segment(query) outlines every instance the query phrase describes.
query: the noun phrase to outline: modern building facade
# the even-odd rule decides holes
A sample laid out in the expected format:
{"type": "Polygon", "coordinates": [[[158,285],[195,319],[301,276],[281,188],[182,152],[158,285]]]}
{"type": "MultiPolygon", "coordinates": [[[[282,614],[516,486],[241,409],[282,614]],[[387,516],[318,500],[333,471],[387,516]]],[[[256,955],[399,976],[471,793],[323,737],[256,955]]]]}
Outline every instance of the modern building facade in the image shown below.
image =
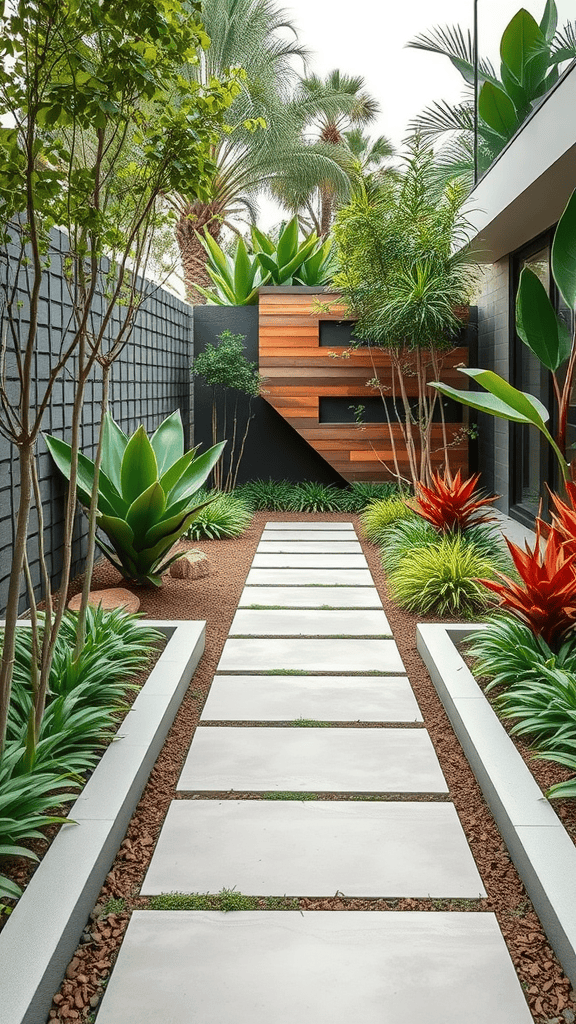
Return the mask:
{"type": "MultiPolygon", "coordinates": [[[[576,63],[569,67],[479,181],[470,195],[468,216],[473,226],[472,244],[483,264],[482,290],[478,302],[478,366],[493,370],[522,390],[535,394],[552,412],[553,400],[550,374],[542,368],[516,334],[514,311],[519,274],[528,265],[543,281],[557,310],[570,322],[572,313],[564,307],[550,272],[551,244],[555,227],[576,184],[576,63]]],[[[480,414],[478,418],[478,457],[484,485],[501,495],[498,504],[503,511],[528,526],[533,523],[545,483],[554,484],[554,467],[548,446],[535,428],[516,425],[480,414]]],[[[570,420],[572,441],[576,441],[576,395],[570,420]]]]}

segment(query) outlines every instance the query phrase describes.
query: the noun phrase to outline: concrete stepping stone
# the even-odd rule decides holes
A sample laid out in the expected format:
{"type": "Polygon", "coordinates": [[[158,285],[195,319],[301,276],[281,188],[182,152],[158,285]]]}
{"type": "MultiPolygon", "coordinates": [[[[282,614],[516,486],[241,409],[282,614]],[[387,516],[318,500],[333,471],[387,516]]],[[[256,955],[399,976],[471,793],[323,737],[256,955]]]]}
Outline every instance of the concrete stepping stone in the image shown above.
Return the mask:
{"type": "Polygon", "coordinates": [[[368,568],[361,569],[339,568],[288,569],[268,568],[251,568],[246,579],[246,584],[255,586],[268,585],[277,585],[306,587],[343,586],[373,587],[374,583],[372,576],[368,568]]]}
{"type": "Polygon", "coordinates": [[[294,531],[294,530],[317,531],[329,530],[330,531],[354,531],[354,524],[351,522],[333,522],[325,521],[312,520],[301,522],[280,522],[270,521],[265,525],[265,529],[282,530],[294,531]]]}
{"type": "Polygon", "coordinates": [[[337,892],[350,897],[381,898],[481,898],[487,896],[455,809],[451,803],[400,802],[264,801],[190,801],[172,801],[141,891],[146,896],[172,891],[219,893],[225,886],[248,895],[331,897],[337,892]]]}
{"type": "Polygon", "coordinates": [[[235,676],[215,675],[201,717],[202,721],[291,722],[300,718],[317,721],[346,722],[421,723],[423,719],[415,697],[407,678],[397,677],[281,676],[235,676]]]}
{"type": "Polygon", "coordinates": [[[180,792],[238,791],[247,792],[405,793],[447,793],[447,786],[429,736],[424,729],[265,727],[206,727],[197,729],[177,786],[180,792]]]}
{"type": "Polygon", "coordinates": [[[307,541],[269,541],[264,539],[259,542],[256,553],[316,554],[362,554],[362,547],[358,541],[307,541]]]}
{"type": "Polygon", "coordinates": [[[276,553],[260,553],[256,551],[252,564],[253,568],[321,568],[330,569],[341,568],[358,569],[367,568],[367,563],[364,554],[329,554],[325,553],[307,554],[298,552],[276,553]]]}
{"type": "Polygon", "coordinates": [[[335,610],[317,609],[313,610],[281,609],[260,610],[240,609],[236,613],[230,629],[230,636],[338,636],[392,636],[387,618],[382,610],[335,610]]]}
{"type": "Polygon", "coordinates": [[[242,593],[238,608],[249,608],[253,606],[275,608],[347,608],[382,608],[382,603],[376,588],[362,587],[257,587],[247,586],[242,593]]]}
{"type": "Polygon", "coordinates": [[[388,639],[290,639],[247,639],[233,638],[226,641],[216,672],[277,672],[282,675],[282,670],[293,670],[308,673],[353,673],[378,672],[384,674],[404,674],[405,670],[394,640],[388,639]]]}
{"type": "Polygon", "coordinates": [[[198,1024],[399,1024],[532,1024],[532,1018],[494,914],[461,912],[378,912],[285,911],[224,913],[197,911],[134,911],[98,1015],[98,1024],[181,1024],[197,1020],[198,1024]]]}
{"type": "Polygon", "coordinates": [[[330,530],[320,531],[292,530],[294,531],[282,530],[277,530],[265,528],[261,536],[261,541],[301,541],[305,543],[309,543],[331,541],[344,543],[357,540],[357,536],[355,530],[345,531],[334,531],[330,530]]]}

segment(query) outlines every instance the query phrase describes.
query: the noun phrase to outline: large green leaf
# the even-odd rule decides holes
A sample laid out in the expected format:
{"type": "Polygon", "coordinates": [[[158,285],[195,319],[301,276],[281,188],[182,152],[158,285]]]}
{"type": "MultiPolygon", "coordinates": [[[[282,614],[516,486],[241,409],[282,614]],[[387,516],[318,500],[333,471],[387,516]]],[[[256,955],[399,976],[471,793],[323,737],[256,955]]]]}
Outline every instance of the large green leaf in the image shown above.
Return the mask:
{"type": "Polygon", "coordinates": [[[275,244],[266,234],[253,225],[251,231],[254,252],[262,251],[271,256],[275,251],[275,244]]]}
{"type": "MultiPolygon", "coordinates": [[[[530,61],[538,47],[541,51],[546,45],[545,38],[537,23],[531,14],[522,7],[510,21],[501,38],[500,51],[501,58],[521,85],[528,85],[528,79],[532,79],[535,73],[535,68],[530,66],[530,61]]],[[[541,53],[546,62],[546,55],[541,53]]]]}
{"type": "Polygon", "coordinates": [[[572,194],[557,226],[552,246],[552,272],[556,283],[566,303],[573,311],[576,306],[576,189],[572,194]]]}
{"type": "Polygon", "coordinates": [[[485,82],[480,92],[478,102],[478,109],[479,115],[486,124],[504,138],[509,139],[513,134],[518,126],[518,120],[515,107],[509,96],[501,89],[495,86],[490,82],[485,82]]]}
{"type": "Polygon", "coordinates": [[[193,448],[184,454],[164,472],[159,481],[165,494],[168,495],[195,457],[198,448],[193,448]]]}
{"type": "MultiPolygon", "coordinates": [[[[98,506],[99,510],[109,515],[123,515],[128,507],[102,469],[99,475],[99,485],[98,506]]],[[[94,480],[94,462],[82,454],[78,452],[77,479],[77,494],[80,501],[85,507],[89,507],[94,480]]],[[[71,464],[71,447],[68,443],[49,435],[44,435],[49,452],[58,468],[68,481],[70,480],[71,464]]]]}
{"type": "MultiPolygon", "coordinates": [[[[226,441],[217,444],[195,459],[184,473],[169,495],[169,505],[173,504],[190,497],[201,487],[208,477],[212,469],[222,454],[226,441]]],[[[171,509],[167,508],[167,515],[171,513],[171,509]]]]}
{"type": "Polygon", "coordinates": [[[540,29],[547,42],[551,43],[555,35],[558,21],[558,12],[555,0],[547,0],[544,12],[540,24],[540,29]]]}
{"type": "Polygon", "coordinates": [[[314,236],[303,242],[291,261],[284,265],[280,266],[278,270],[279,278],[282,282],[286,282],[304,262],[312,252],[317,243],[317,238],[314,236]]]}
{"type": "Polygon", "coordinates": [[[431,381],[428,386],[434,387],[442,394],[462,404],[481,412],[484,412],[499,418],[525,424],[532,422],[523,415],[517,413],[511,406],[492,395],[485,392],[471,392],[467,390],[456,389],[441,382],[431,381]]]}
{"type": "Polygon", "coordinates": [[[136,558],[136,552],[133,545],[134,539],[134,534],[130,526],[125,519],[104,515],[98,516],[98,528],[102,530],[109,538],[114,548],[120,556],[121,551],[126,551],[131,558],[136,558]]]}
{"type": "Polygon", "coordinates": [[[226,255],[207,230],[203,236],[199,235],[197,236],[208,252],[210,257],[215,265],[225,277],[228,277],[228,265],[226,255]]]}
{"type": "Polygon", "coordinates": [[[298,219],[295,215],[288,223],[280,235],[277,243],[276,250],[277,262],[279,267],[283,267],[291,261],[298,249],[298,219]]]}
{"type": "Polygon", "coordinates": [[[140,425],[129,441],[124,454],[121,467],[122,495],[130,506],[137,497],[158,480],[158,469],[156,457],[143,425],[140,425]]]}
{"type": "Polygon", "coordinates": [[[545,424],[549,419],[549,413],[545,406],[534,396],[518,390],[497,374],[492,371],[475,368],[461,368],[460,371],[474,380],[495,397],[513,409],[516,413],[535,425],[540,429],[546,429],[545,424]]]}
{"type": "Polygon", "coordinates": [[[520,122],[530,113],[531,100],[524,86],[520,85],[515,76],[503,62],[501,65],[501,73],[502,83],[505,91],[512,101],[516,110],[517,117],[520,122]]]}
{"type": "Polygon", "coordinates": [[[108,411],[104,415],[102,426],[102,455],[101,468],[112,482],[117,491],[121,493],[121,463],[129,439],[115,422],[108,411]]]}
{"type": "Polygon", "coordinates": [[[156,481],[134,500],[128,511],[126,519],[134,534],[134,549],[139,552],[146,546],[145,539],[148,530],[160,520],[166,507],[166,497],[160,484],[156,481]]]}
{"type": "Polygon", "coordinates": [[[245,244],[242,238],[239,238],[236,245],[234,265],[234,290],[236,297],[242,300],[251,292],[254,275],[254,270],[247,252],[245,244]]]}
{"type": "Polygon", "coordinates": [[[158,476],[160,476],[184,455],[184,433],[180,411],[176,410],[162,422],[152,436],[151,443],[156,459],[158,476]]]}
{"type": "Polygon", "coordinates": [[[570,355],[570,338],[565,324],[558,318],[543,284],[533,271],[526,267],[522,270],[516,302],[516,328],[521,339],[549,371],[555,372],[570,355]]]}

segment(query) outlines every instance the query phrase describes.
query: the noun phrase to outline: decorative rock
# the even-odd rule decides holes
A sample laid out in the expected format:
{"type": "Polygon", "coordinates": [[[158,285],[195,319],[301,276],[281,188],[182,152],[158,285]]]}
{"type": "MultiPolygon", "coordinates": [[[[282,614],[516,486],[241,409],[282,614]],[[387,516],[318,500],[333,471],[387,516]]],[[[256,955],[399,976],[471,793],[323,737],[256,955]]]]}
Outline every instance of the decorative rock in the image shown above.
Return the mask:
{"type": "Polygon", "coordinates": [[[178,579],[198,579],[210,575],[210,563],[208,558],[203,551],[191,549],[182,554],[182,556],[171,565],[169,570],[171,577],[178,579]]]}
{"type": "MultiPolygon", "coordinates": [[[[122,607],[127,613],[136,613],[140,607],[140,599],[134,594],[126,589],[120,588],[111,588],[104,590],[92,591],[89,595],[89,604],[94,607],[100,606],[105,610],[114,610],[122,607]]],[[[81,594],[77,594],[68,602],[68,608],[73,611],[78,611],[81,603],[81,594]]]]}

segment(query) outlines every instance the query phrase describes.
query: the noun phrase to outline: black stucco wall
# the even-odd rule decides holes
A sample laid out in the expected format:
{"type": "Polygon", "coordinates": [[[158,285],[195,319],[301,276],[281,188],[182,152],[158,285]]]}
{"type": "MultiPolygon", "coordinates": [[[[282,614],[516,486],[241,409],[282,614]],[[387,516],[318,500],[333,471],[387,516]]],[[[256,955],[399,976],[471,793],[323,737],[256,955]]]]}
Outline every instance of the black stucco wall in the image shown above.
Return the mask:
{"type": "MultiPolygon", "coordinates": [[[[309,480],[342,485],[344,481],[263,398],[258,398],[253,401],[254,418],[252,422],[244,455],[240,467],[238,482],[242,483],[255,478],[298,481],[309,480]]],[[[194,311],[194,353],[203,352],[207,343],[215,344],[219,335],[225,330],[245,336],[245,355],[252,362],[258,363],[258,306],[225,307],[213,306],[195,306],[194,311]]],[[[194,384],[194,432],[195,444],[202,444],[204,450],[211,445],[211,423],[212,391],[196,378],[194,384]]],[[[232,417],[234,400],[229,397],[228,420],[232,417]]],[[[245,413],[247,399],[241,398],[239,408],[245,413]]]]}

